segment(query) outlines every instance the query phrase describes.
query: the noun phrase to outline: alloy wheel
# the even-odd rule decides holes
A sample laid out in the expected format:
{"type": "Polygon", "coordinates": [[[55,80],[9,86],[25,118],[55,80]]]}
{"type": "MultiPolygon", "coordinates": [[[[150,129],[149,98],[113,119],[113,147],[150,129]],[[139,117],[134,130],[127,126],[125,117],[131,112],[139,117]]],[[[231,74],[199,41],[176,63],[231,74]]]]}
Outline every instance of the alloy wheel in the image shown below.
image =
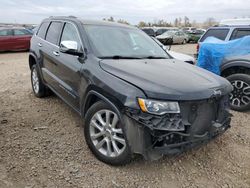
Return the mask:
{"type": "Polygon", "coordinates": [[[233,80],[235,81],[231,81],[232,87],[233,85],[233,90],[230,95],[230,99],[231,105],[241,107],[239,106],[244,106],[249,104],[250,102],[250,85],[247,83],[241,80],[233,80]]]}
{"type": "Polygon", "coordinates": [[[32,85],[35,93],[38,93],[39,91],[39,80],[38,75],[36,69],[33,69],[32,74],[32,85]]]}
{"type": "Polygon", "coordinates": [[[117,157],[121,155],[124,151],[126,147],[126,142],[124,137],[122,128],[120,127],[118,115],[112,111],[108,110],[104,109],[106,110],[101,110],[95,113],[91,119],[90,124],[90,137],[93,144],[98,151],[102,154],[108,157],[117,157]]]}

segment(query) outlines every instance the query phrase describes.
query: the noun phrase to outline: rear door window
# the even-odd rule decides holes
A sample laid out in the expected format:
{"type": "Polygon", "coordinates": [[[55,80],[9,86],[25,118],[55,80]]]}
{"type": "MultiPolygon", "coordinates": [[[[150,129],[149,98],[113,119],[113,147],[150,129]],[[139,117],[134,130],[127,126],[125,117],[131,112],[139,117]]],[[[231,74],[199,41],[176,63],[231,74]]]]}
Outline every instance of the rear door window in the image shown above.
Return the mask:
{"type": "Polygon", "coordinates": [[[242,38],[242,37],[250,35],[250,28],[248,29],[236,29],[234,30],[230,39],[230,40],[242,38]]]}
{"type": "Polygon", "coordinates": [[[225,40],[227,35],[229,31],[229,29],[209,29],[203,36],[200,41],[201,42],[202,42],[208,37],[212,36],[217,38],[221,40],[225,40]]]}
{"type": "Polygon", "coordinates": [[[37,33],[37,36],[43,39],[45,39],[45,37],[47,30],[48,27],[50,22],[43,22],[40,27],[37,33]]]}
{"type": "Polygon", "coordinates": [[[58,44],[58,40],[61,32],[62,26],[62,22],[58,22],[54,21],[56,22],[51,22],[51,23],[48,29],[46,36],[46,41],[50,42],[51,43],[56,45],[58,44]]]}

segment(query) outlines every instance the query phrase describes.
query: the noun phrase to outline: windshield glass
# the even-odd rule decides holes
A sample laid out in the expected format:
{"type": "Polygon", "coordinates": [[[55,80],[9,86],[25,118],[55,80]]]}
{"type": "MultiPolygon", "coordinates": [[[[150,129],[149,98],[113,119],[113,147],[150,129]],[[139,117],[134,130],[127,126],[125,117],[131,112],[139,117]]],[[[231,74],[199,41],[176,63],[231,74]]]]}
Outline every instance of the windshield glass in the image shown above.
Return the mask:
{"type": "Polygon", "coordinates": [[[168,36],[174,35],[175,31],[167,31],[162,34],[164,35],[170,35],[168,36]]]}
{"type": "Polygon", "coordinates": [[[93,25],[84,25],[88,36],[89,36],[90,42],[96,54],[95,55],[100,58],[106,58],[110,57],[111,58],[115,56],[117,57],[130,58],[146,58],[148,57],[169,58],[168,54],[154,41],[146,34],[142,31],[137,29],[130,28],[120,27],[93,25]]]}

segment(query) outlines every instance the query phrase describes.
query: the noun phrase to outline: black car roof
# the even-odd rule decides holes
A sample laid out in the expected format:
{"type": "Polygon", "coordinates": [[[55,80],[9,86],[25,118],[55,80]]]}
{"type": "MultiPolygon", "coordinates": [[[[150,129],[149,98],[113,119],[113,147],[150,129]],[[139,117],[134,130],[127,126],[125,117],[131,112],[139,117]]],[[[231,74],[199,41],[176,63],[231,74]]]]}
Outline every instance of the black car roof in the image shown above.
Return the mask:
{"type": "Polygon", "coordinates": [[[124,27],[131,28],[135,28],[135,27],[125,24],[118,23],[109,21],[93,20],[83,19],[72,16],[58,16],[54,17],[50,17],[44,20],[53,21],[51,20],[56,20],[73,21],[80,21],[82,24],[87,25],[100,25],[111,26],[124,27]]]}

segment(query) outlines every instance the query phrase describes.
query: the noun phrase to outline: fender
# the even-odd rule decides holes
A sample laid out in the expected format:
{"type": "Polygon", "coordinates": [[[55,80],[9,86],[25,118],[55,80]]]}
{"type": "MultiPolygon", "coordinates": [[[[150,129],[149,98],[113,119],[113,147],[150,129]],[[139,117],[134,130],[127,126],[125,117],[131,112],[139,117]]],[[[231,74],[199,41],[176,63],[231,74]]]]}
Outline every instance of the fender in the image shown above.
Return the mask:
{"type": "MultiPolygon", "coordinates": [[[[31,56],[35,59],[36,65],[37,65],[40,76],[45,85],[46,85],[46,83],[43,76],[42,71],[40,66],[39,61],[37,57],[35,52],[31,51],[29,52],[29,56],[31,56]]],[[[29,66],[31,69],[30,65],[29,63],[29,66]]]]}
{"type": "Polygon", "coordinates": [[[250,59],[249,61],[244,59],[245,60],[242,60],[238,59],[240,60],[234,60],[222,63],[221,68],[220,66],[221,72],[222,72],[227,69],[233,67],[243,67],[250,68],[250,59]]]}
{"type": "MultiPolygon", "coordinates": [[[[34,52],[32,51],[30,51],[29,54],[29,56],[31,56],[35,59],[36,65],[38,61],[36,56],[34,52]]],[[[29,66],[31,69],[30,65],[29,66]]],[[[30,63],[30,62],[29,61],[29,63],[30,63]]]]}
{"type": "Polygon", "coordinates": [[[121,120],[122,117],[120,113],[119,107],[118,107],[113,103],[115,102],[113,102],[105,96],[99,92],[95,90],[90,90],[87,94],[83,103],[84,104],[80,106],[82,106],[81,113],[82,117],[85,117],[87,110],[85,109],[88,101],[89,101],[89,98],[93,95],[94,95],[108,104],[113,108],[118,115],[121,120]]]}

